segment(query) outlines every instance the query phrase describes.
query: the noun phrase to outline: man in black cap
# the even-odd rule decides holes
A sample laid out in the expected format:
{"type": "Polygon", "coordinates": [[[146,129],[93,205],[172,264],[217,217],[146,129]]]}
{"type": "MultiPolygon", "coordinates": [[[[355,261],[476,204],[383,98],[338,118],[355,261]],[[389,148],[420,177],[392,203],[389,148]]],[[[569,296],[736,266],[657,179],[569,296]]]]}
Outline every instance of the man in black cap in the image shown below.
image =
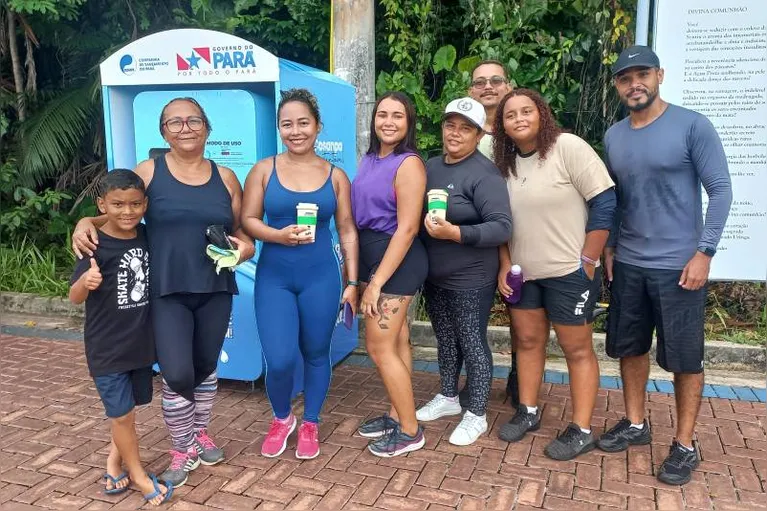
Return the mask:
{"type": "Polygon", "coordinates": [[[629,110],[629,116],[611,127],[605,135],[605,154],[618,196],[616,223],[604,254],[606,273],[612,284],[606,348],[608,355],[620,359],[626,416],[600,438],[598,446],[608,452],[623,451],[630,445],[650,444],[651,440],[650,426],[645,417],[645,390],[649,372],[649,353],[654,330],[657,337],[657,363],[673,374],[677,416],[676,437],[657,475],[660,480],[669,484],[681,485],[688,482],[700,461],[692,439],[703,387],[704,321],[707,282],[711,263],[725,225],[732,199],[731,182],[723,146],[711,122],[701,114],[663,101],[658,93],[664,74],[657,56],[648,46],[634,46],[622,52],[613,67],[614,84],[622,102],[629,110]],[[701,184],[706,190],[709,200],[704,224],[702,213],[701,184]]]}

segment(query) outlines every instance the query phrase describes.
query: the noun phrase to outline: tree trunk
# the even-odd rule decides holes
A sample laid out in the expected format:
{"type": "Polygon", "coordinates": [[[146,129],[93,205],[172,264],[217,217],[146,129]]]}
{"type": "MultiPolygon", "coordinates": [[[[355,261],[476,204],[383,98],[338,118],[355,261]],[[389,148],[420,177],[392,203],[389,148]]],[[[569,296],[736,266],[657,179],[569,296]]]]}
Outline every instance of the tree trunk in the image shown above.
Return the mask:
{"type": "Polygon", "coordinates": [[[9,50],[11,57],[14,80],[15,88],[17,96],[17,111],[19,120],[23,122],[26,118],[26,109],[24,97],[24,78],[23,69],[19,55],[17,42],[15,13],[9,10],[7,11],[8,19],[8,34],[9,50]]]}
{"type": "Polygon", "coordinates": [[[32,97],[37,91],[36,80],[37,76],[36,71],[36,66],[34,58],[34,50],[32,41],[29,37],[25,35],[25,47],[26,57],[25,61],[26,75],[26,82],[25,89],[32,97]]]}
{"type": "Polygon", "coordinates": [[[332,0],[333,16],[333,39],[331,43],[333,52],[332,73],[356,87],[357,155],[359,159],[367,150],[370,138],[369,124],[375,102],[375,48],[374,25],[374,0],[332,0]]]}

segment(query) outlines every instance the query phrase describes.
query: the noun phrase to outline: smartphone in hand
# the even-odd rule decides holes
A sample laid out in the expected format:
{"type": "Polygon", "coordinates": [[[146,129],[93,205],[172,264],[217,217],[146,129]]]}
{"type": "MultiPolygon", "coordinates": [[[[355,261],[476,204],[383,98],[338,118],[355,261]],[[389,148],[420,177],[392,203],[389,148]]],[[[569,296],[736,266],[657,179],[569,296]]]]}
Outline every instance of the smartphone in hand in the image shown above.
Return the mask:
{"type": "Polygon", "coordinates": [[[344,326],[351,331],[353,324],[354,318],[354,314],[351,306],[349,302],[345,302],[342,306],[343,310],[342,317],[344,326]]]}

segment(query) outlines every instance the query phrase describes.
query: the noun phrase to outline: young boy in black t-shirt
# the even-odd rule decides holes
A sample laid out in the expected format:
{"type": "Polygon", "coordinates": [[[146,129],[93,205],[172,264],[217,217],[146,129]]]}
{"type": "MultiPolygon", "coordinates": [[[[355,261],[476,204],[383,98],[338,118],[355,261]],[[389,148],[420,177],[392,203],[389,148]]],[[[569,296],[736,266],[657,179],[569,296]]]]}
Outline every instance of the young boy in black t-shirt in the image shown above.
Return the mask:
{"type": "Polygon", "coordinates": [[[105,494],[117,494],[126,491],[131,481],[140,489],[147,501],[157,505],[169,499],[172,494],[172,486],[160,484],[155,475],[148,475],[141,465],[136,432],[134,406],[149,404],[152,397],[152,365],[155,360],[154,343],[149,317],[149,257],[144,226],[140,222],[147,208],[144,181],[131,170],[115,169],[102,180],[98,203],[99,210],[108,217],[99,234],[99,244],[92,257],[78,260],[72,277],[69,298],[74,303],[87,303],[84,338],[87,363],[108,417],[112,420],[112,445],[107,461],[105,494]],[[129,473],[122,472],[123,462],[129,473]]]}

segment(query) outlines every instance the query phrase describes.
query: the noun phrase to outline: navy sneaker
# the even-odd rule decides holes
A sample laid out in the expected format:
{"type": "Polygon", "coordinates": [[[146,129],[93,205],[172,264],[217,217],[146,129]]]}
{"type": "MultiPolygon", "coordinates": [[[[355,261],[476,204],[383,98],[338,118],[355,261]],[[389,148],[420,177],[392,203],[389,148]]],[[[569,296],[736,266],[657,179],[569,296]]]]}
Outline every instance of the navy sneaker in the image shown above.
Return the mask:
{"type": "Polygon", "coordinates": [[[650,426],[646,418],[643,422],[643,429],[638,429],[631,426],[631,421],[624,417],[616,425],[601,436],[598,442],[598,447],[605,452],[617,452],[626,450],[631,445],[646,445],[651,443],[652,438],[650,426]]]}
{"type": "Polygon", "coordinates": [[[672,485],[683,485],[687,483],[691,480],[693,470],[697,468],[700,462],[697,451],[694,447],[692,452],[683,447],[675,440],[670,448],[669,454],[662,464],[657,477],[662,482],[672,485]]]}
{"type": "Polygon", "coordinates": [[[399,423],[393,419],[386,412],[384,415],[372,418],[359,425],[358,432],[362,437],[371,438],[379,438],[393,431],[399,423]]]}
{"type": "Polygon", "coordinates": [[[420,425],[417,432],[413,437],[402,432],[399,423],[391,433],[382,437],[368,445],[369,451],[373,454],[380,457],[393,457],[421,449],[425,445],[425,441],[423,429],[420,425]]]}

